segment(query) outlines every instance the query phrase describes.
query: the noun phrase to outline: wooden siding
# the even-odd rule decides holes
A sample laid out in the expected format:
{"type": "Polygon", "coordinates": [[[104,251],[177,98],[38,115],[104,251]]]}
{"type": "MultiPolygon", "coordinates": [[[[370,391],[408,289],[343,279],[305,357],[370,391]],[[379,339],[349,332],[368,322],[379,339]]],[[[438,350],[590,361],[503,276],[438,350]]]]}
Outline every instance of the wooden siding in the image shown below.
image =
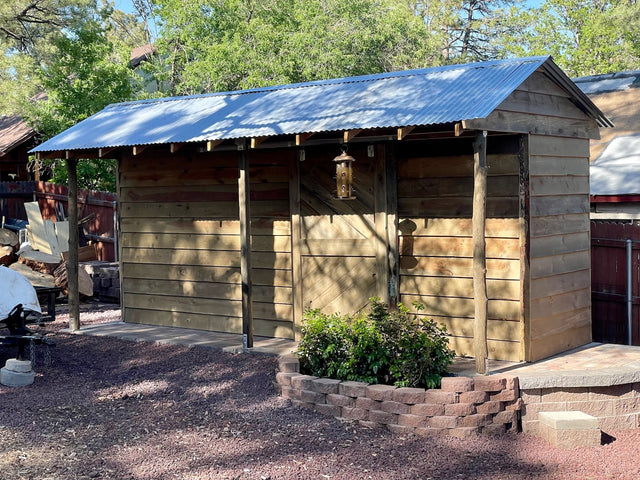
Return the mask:
{"type": "MultiPolygon", "coordinates": [[[[126,156],[121,161],[119,178],[123,308],[125,321],[240,333],[242,328],[239,220],[238,216],[237,153],[165,155],[159,158],[145,152],[139,156],[126,156]]],[[[284,160],[249,151],[251,192],[251,246],[254,253],[253,264],[254,331],[256,335],[293,338],[293,323],[291,285],[291,251],[288,190],[288,172],[284,160]]]]}
{"type": "MultiPolygon", "coordinates": [[[[448,149],[454,155],[420,156],[411,151],[398,162],[398,203],[400,250],[400,300],[407,306],[416,301],[426,306],[422,314],[446,325],[452,346],[459,355],[473,355],[474,305],[472,271],[472,234],[473,158],[471,146],[459,139],[458,145],[448,149]]],[[[520,321],[520,249],[518,197],[519,161],[515,151],[517,142],[507,141],[513,152],[491,148],[493,139],[489,138],[489,152],[487,160],[489,166],[486,231],[488,295],[488,349],[490,358],[509,360],[520,360],[522,325],[520,321]]]]}
{"type": "Polygon", "coordinates": [[[529,135],[530,201],[530,295],[531,301],[526,360],[535,361],[591,341],[589,187],[588,183],[589,167],[589,139],[529,135]]]}

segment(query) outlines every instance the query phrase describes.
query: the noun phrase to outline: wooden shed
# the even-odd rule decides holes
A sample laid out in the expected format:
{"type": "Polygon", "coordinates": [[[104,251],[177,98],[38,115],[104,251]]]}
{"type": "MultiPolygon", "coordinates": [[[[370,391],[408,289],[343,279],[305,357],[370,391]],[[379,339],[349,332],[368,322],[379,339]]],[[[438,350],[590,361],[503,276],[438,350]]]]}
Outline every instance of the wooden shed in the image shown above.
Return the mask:
{"type": "Polygon", "coordinates": [[[479,304],[486,305],[489,358],[533,361],[591,341],[589,226],[589,140],[611,123],[547,56],[389,73],[235,92],[117,104],[109,107],[34,149],[42,157],[71,158],[112,157],[119,159],[119,235],[123,320],[132,322],[247,334],[294,338],[305,307],[347,313],[364,308],[372,296],[409,305],[416,300],[426,307],[421,313],[446,325],[457,354],[473,355],[474,326],[479,304]],[[335,158],[343,145],[353,159],[353,194],[338,199],[335,158]],[[478,270],[486,262],[486,304],[478,296],[478,270]],[[473,216],[486,224],[484,230],[472,232],[473,216]]]}

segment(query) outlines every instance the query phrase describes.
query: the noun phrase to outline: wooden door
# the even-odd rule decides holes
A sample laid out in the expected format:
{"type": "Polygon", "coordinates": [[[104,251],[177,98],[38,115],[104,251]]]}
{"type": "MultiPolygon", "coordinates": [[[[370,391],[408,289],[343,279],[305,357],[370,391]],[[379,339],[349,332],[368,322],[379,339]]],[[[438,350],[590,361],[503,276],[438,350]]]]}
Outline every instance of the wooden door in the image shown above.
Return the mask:
{"type": "Polygon", "coordinates": [[[301,183],[300,194],[301,200],[300,245],[303,308],[320,309],[326,313],[353,313],[366,307],[371,297],[379,295],[376,274],[376,243],[374,183],[375,179],[375,163],[364,154],[360,153],[354,166],[354,183],[356,200],[339,200],[335,198],[335,169],[330,152],[309,159],[301,164],[301,183]]]}

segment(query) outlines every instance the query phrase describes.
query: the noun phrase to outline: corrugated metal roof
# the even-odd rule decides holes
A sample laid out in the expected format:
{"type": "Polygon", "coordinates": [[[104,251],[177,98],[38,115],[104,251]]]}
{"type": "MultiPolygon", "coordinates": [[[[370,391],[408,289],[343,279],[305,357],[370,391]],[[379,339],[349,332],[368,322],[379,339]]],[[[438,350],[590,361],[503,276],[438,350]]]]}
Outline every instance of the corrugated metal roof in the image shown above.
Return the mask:
{"type": "MultiPolygon", "coordinates": [[[[232,92],[114,104],[35,148],[33,152],[92,149],[125,146],[203,141],[317,132],[390,127],[434,125],[486,117],[531,74],[543,65],[557,75],[564,75],[547,56],[502,60],[354,77],[232,92]]],[[[581,104],[599,120],[604,117],[582,92],[575,88],[576,95],[582,95],[581,104]]],[[[569,89],[573,84],[566,78],[569,89]]]]}
{"type": "Polygon", "coordinates": [[[22,118],[16,115],[0,116],[0,157],[8,153],[17,146],[32,138],[36,132],[30,127],[26,123],[22,118]]]}

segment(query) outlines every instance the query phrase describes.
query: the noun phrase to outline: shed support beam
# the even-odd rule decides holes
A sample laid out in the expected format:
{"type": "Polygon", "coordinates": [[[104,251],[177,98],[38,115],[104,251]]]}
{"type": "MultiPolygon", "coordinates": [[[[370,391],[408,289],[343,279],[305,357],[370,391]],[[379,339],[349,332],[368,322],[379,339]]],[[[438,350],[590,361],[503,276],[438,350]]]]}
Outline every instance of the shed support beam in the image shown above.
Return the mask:
{"type": "Polygon", "coordinates": [[[351,130],[348,130],[344,132],[343,139],[344,143],[348,143],[350,141],[359,134],[362,130],[360,129],[355,129],[351,130]]]}
{"type": "Polygon", "coordinates": [[[224,140],[214,140],[210,141],[207,141],[206,148],[207,151],[209,152],[213,151],[216,146],[220,145],[223,141],[224,140]]]}
{"type": "Polygon", "coordinates": [[[406,127],[402,127],[398,128],[397,133],[397,137],[399,141],[403,140],[409,133],[415,129],[415,127],[413,126],[408,126],[406,127]]]}
{"type": "Polygon", "coordinates": [[[251,148],[254,149],[256,148],[268,138],[269,137],[263,136],[261,137],[255,137],[251,138],[251,148]]]}
{"type": "Polygon", "coordinates": [[[300,341],[300,329],[302,322],[304,308],[303,303],[302,272],[302,264],[301,247],[302,239],[301,220],[300,189],[300,163],[293,154],[289,161],[289,197],[291,217],[291,247],[292,269],[292,284],[294,319],[294,337],[296,341],[300,341]]]}
{"type": "Polygon", "coordinates": [[[181,143],[171,143],[170,146],[170,153],[172,153],[172,154],[177,152],[186,144],[183,142],[181,143]]]}
{"type": "Polygon", "coordinates": [[[69,225],[69,255],[67,263],[68,289],[69,321],[69,327],[71,331],[77,331],[80,327],[79,294],[78,267],[78,246],[79,242],[78,231],[78,205],[77,176],[77,160],[73,158],[66,159],[68,179],[68,203],[69,225]]]}
{"type": "Polygon", "coordinates": [[[149,147],[147,146],[149,145],[137,145],[133,147],[133,155],[135,156],[140,154],[149,147]]]}
{"type": "Polygon", "coordinates": [[[474,152],[474,181],[472,227],[473,253],[473,284],[475,309],[474,322],[474,353],[477,374],[486,374],[486,360],[488,355],[487,340],[487,318],[488,306],[486,272],[486,241],[485,234],[486,212],[487,174],[486,147],[487,131],[482,131],[477,134],[473,144],[474,152]]]}
{"type": "Polygon", "coordinates": [[[300,134],[296,134],[296,146],[300,146],[313,136],[313,133],[304,133],[300,134]]]}
{"type": "Polygon", "coordinates": [[[253,324],[252,301],[251,251],[250,204],[250,194],[249,167],[246,149],[241,149],[238,154],[239,169],[238,186],[241,256],[240,260],[242,289],[242,315],[243,337],[243,351],[253,347],[253,324]]]}

